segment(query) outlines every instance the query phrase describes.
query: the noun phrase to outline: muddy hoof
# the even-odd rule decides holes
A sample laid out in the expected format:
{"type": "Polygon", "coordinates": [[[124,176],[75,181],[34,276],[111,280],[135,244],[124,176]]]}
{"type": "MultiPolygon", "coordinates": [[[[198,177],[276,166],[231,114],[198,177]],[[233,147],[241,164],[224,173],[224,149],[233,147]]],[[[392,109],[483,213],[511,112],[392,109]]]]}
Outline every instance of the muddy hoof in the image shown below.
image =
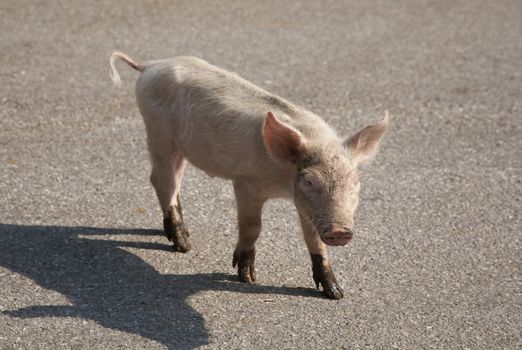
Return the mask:
{"type": "Polygon", "coordinates": [[[321,283],[323,287],[323,293],[327,298],[332,299],[338,300],[343,298],[344,296],[342,288],[338,285],[336,281],[324,281],[326,282],[321,282],[321,283]]]}
{"type": "Polygon", "coordinates": [[[236,250],[233,255],[233,264],[232,262],[233,267],[238,266],[238,271],[239,281],[247,283],[252,283],[256,281],[255,264],[255,248],[252,248],[251,250],[240,252],[236,250]]]}
{"type": "Polygon", "coordinates": [[[170,218],[164,218],[164,231],[166,236],[169,240],[173,242],[173,248],[175,252],[185,253],[191,250],[191,246],[188,240],[189,235],[187,231],[182,223],[176,223],[170,218]]]}
{"type": "Polygon", "coordinates": [[[173,246],[173,250],[176,252],[185,253],[191,250],[192,249],[189,243],[187,242],[181,244],[179,243],[174,243],[173,246]]]}
{"type": "Polygon", "coordinates": [[[337,282],[332,270],[328,262],[319,254],[311,254],[312,262],[313,278],[317,289],[321,285],[323,289],[323,294],[328,298],[338,300],[344,297],[343,291],[337,282]]]}

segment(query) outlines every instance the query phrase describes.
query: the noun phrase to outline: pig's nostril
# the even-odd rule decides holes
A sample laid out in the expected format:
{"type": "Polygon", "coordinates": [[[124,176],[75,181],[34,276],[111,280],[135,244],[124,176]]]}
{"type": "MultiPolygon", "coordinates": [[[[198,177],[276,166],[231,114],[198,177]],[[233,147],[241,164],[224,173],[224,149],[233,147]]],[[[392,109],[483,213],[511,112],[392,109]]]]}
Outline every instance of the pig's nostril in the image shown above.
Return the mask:
{"type": "Polygon", "coordinates": [[[321,235],[321,239],[324,243],[328,245],[339,246],[343,246],[347,244],[351,240],[353,236],[353,230],[345,227],[341,227],[343,228],[338,228],[326,233],[321,235]]]}
{"type": "Polygon", "coordinates": [[[355,233],[354,230],[347,227],[342,228],[345,230],[347,237],[348,235],[351,239],[353,237],[355,233]]]}
{"type": "Polygon", "coordinates": [[[349,239],[353,237],[353,232],[351,229],[347,228],[342,228],[344,229],[338,229],[331,232],[332,233],[327,236],[330,236],[332,238],[349,238],[349,239]]]}

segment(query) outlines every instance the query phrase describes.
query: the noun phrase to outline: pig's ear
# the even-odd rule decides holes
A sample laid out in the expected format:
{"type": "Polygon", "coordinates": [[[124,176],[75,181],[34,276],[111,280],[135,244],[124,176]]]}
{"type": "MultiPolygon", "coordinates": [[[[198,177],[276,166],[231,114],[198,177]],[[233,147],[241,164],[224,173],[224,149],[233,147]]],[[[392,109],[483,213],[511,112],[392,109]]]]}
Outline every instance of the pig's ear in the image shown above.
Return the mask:
{"type": "Polygon", "coordinates": [[[300,153],[305,151],[305,139],[299,131],[292,127],[279,121],[272,112],[268,112],[263,127],[263,136],[265,145],[270,155],[276,159],[282,161],[296,162],[297,158],[300,153]]]}
{"type": "Polygon", "coordinates": [[[366,162],[373,157],[377,151],[381,139],[387,129],[389,122],[388,112],[386,111],[383,119],[364,128],[351,137],[350,137],[344,141],[344,146],[350,151],[356,165],[366,162]]]}

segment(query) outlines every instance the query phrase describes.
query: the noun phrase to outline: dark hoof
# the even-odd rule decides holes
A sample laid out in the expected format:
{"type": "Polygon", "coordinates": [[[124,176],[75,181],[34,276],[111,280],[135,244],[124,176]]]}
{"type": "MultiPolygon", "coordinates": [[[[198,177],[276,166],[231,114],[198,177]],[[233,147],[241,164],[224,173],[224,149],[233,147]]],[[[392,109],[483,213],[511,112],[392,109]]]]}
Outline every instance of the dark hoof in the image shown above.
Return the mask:
{"type": "Polygon", "coordinates": [[[232,262],[233,267],[238,266],[238,271],[239,281],[247,283],[252,283],[256,281],[255,264],[255,247],[250,250],[241,252],[237,252],[237,248],[234,252],[233,257],[233,264],[232,262]]]}
{"type": "Polygon", "coordinates": [[[326,282],[321,282],[321,283],[323,287],[323,293],[327,298],[332,299],[338,300],[343,298],[344,296],[342,288],[334,281],[333,282],[329,281],[324,281],[326,282]]]}
{"type": "Polygon", "coordinates": [[[344,297],[343,291],[337,282],[332,270],[328,262],[319,254],[311,254],[312,262],[313,278],[317,289],[321,285],[323,289],[323,294],[328,298],[338,300],[344,297]]]}
{"type": "Polygon", "coordinates": [[[176,252],[185,253],[191,250],[192,249],[189,243],[187,242],[183,243],[185,244],[174,243],[173,246],[173,250],[176,252]]]}
{"type": "Polygon", "coordinates": [[[165,234],[169,241],[173,242],[173,248],[175,252],[185,253],[191,250],[191,246],[188,240],[189,235],[183,224],[184,223],[178,223],[174,222],[171,218],[164,218],[164,230],[165,234]]]}

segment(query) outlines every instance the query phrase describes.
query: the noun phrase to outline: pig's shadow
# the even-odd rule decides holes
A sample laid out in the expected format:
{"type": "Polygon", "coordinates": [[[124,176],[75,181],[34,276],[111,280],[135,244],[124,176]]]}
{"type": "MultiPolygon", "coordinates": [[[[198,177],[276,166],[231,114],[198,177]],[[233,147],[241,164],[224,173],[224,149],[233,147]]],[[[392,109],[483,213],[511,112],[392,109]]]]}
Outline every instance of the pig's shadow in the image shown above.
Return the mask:
{"type": "Polygon", "coordinates": [[[202,316],[188,304],[187,298],[200,291],[213,290],[246,293],[293,295],[318,298],[319,293],[311,289],[246,285],[235,281],[235,276],[222,273],[211,273],[187,275],[162,275],[151,266],[135,255],[126,251],[122,247],[172,251],[168,244],[84,238],[79,235],[113,235],[124,234],[159,235],[161,230],[112,229],[83,227],[31,226],[0,224],[0,265],[33,280],[44,288],[54,290],[66,296],[71,305],[32,306],[16,310],[7,310],[2,314],[21,318],[44,317],[79,317],[92,320],[105,327],[135,334],[160,342],[171,349],[189,349],[208,344],[209,335],[202,316]]]}

